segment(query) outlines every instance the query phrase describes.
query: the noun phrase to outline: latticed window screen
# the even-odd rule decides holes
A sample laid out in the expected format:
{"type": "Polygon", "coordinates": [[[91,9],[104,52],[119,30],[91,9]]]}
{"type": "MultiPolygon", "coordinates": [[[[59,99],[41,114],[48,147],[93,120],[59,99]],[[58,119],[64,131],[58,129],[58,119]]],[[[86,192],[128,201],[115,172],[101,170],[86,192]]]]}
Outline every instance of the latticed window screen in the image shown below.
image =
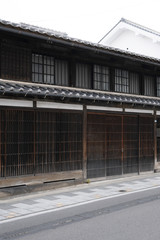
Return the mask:
{"type": "Polygon", "coordinates": [[[154,163],[153,136],[154,138],[153,129],[153,125],[154,121],[153,117],[135,116],[128,115],[118,116],[101,113],[97,114],[89,113],[87,117],[88,124],[87,141],[87,157],[88,161],[87,170],[88,178],[103,177],[123,174],[134,173],[140,171],[142,172],[147,171],[153,171],[154,163]]]}
{"type": "Polygon", "coordinates": [[[115,90],[116,92],[120,92],[129,93],[129,72],[125,70],[117,69],[115,69],[115,90]]]}
{"type": "Polygon", "coordinates": [[[64,60],[58,60],[53,57],[36,54],[32,54],[32,81],[35,82],[39,83],[52,84],[68,86],[68,62],[64,60]]]}
{"type": "Polygon", "coordinates": [[[44,63],[43,61],[44,76],[44,83],[50,84],[54,84],[54,58],[52,57],[44,56],[43,59],[44,63]]]}
{"type": "Polygon", "coordinates": [[[23,81],[30,81],[30,50],[26,48],[12,44],[3,43],[1,47],[1,77],[4,79],[16,80],[23,81]]]}
{"type": "Polygon", "coordinates": [[[154,96],[155,94],[155,84],[154,77],[150,76],[146,76],[148,75],[144,76],[144,95],[150,96],[154,96]]]}
{"type": "Polygon", "coordinates": [[[140,88],[139,79],[139,75],[136,73],[134,73],[130,72],[129,75],[129,93],[134,94],[140,94],[140,88]]]}
{"type": "Polygon", "coordinates": [[[34,54],[32,54],[32,80],[33,82],[37,82],[42,83],[43,81],[43,62],[42,55],[34,54]]]}
{"type": "Polygon", "coordinates": [[[38,112],[36,116],[37,117],[36,132],[36,173],[67,171],[72,170],[80,170],[82,167],[82,115],[79,113],[74,113],[42,112],[38,112]]]}
{"type": "Polygon", "coordinates": [[[154,131],[153,133],[154,128],[153,126],[154,122],[153,117],[140,117],[140,125],[139,123],[140,131],[140,171],[148,171],[153,170],[154,164],[154,131]]]}
{"type": "Polygon", "coordinates": [[[56,59],[55,62],[55,84],[58,85],[68,86],[69,85],[68,72],[68,62],[63,60],[60,60],[56,59]]]}
{"type": "Polygon", "coordinates": [[[76,87],[85,88],[89,88],[90,90],[91,86],[91,69],[90,65],[78,63],[76,65],[76,87]]]}
{"type": "Polygon", "coordinates": [[[158,118],[157,121],[157,161],[160,162],[160,118],[158,118]]]}
{"type": "Polygon", "coordinates": [[[94,89],[101,90],[107,90],[108,92],[109,88],[109,68],[105,66],[98,65],[94,65],[94,77],[93,75],[94,79],[94,89]]]}
{"type": "Polygon", "coordinates": [[[0,177],[18,176],[22,175],[43,173],[65,171],[82,170],[82,113],[41,111],[15,110],[1,110],[0,113],[0,177]]]}
{"type": "Polygon", "coordinates": [[[160,77],[157,77],[157,96],[160,97],[160,77]]]}

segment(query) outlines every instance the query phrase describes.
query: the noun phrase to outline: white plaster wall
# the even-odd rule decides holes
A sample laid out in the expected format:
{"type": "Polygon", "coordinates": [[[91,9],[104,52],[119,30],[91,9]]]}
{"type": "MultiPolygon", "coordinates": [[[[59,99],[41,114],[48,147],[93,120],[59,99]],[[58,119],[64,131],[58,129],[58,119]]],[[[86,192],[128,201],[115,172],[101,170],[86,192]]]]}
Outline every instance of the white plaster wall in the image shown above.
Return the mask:
{"type": "Polygon", "coordinates": [[[155,41],[147,36],[142,35],[141,33],[137,33],[127,29],[121,29],[115,34],[114,34],[110,37],[106,37],[106,38],[102,40],[101,44],[112,47],[121,49],[127,51],[139,54],[156,58],[160,58],[160,43],[159,41],[155,41]]]}

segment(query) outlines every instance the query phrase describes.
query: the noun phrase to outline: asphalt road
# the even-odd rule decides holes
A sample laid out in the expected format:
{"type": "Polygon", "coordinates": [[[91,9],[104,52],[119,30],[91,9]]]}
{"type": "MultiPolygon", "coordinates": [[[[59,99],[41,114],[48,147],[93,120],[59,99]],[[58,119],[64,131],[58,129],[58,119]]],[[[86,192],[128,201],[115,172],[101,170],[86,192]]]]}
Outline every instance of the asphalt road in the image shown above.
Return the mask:
{"type": "Polygon", "coordinates": [[[139,192],[117,197],[85,204],[64,209],[60,209],[54,212],[48,212],[44,214],[15,220],[10,222],[5,222],[0,224],[0,240],[12,240],[16,239],[25,240],[92,240],[136,240],[156,240],[160,239],[160,230],[159,226],[160,220],[160,188],[139,192]]]}

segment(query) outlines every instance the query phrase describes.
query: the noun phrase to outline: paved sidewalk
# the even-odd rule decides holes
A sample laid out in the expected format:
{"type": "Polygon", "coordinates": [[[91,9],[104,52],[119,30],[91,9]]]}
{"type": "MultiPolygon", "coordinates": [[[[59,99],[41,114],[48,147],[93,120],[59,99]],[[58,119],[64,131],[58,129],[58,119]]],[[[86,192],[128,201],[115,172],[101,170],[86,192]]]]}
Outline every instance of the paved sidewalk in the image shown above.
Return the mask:
{"type": "Polygon", "coordinates": [[[150,174],[141,176],[136,176],[127,178],[112,180],[101,181],[97,182],[93,182],[89,184],[84,184],[76,186],[61,189],[42,192],[21,196],[16,197],[11,199],[0,200],[0,222],[4,222],[9,219],[15,219],[19,217],[26,216],[37,213],[46,211],[47,210],[52,210],[61,208],[73,205],[91,201],[95,201],[97,199],[101,199],[122,194],[122,195],[126,192],[132,192],[155,187],[160,187],[160,173],[150,174]]]}

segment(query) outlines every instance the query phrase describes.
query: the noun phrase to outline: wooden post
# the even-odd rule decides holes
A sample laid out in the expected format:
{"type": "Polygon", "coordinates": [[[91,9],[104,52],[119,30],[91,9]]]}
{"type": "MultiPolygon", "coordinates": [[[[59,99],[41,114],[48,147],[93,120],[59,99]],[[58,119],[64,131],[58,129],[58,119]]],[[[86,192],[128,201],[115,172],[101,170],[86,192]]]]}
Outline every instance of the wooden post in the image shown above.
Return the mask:
{"type": "Polygon", "coordinates": [[[83,107],[83,179],[84,181],[87,177],[87,110],[85,104],[83,107]]]}
{"type": "Polygon", "coordinates": [[[5,112],[5,126],[4,130],[5,142],[5,151],[4,156],[5,154],[4,159],[5,163],[4,164],[4,177],[6,178],[7,171],[6,167],[7,169],[7,129],[8,117],[8,113],[7,115],[8,111],[6,109],[5,112]]]}
{"type": "Polygon", "coordinates": [[[123,141],[124,135],[124,118],[122,115],[121,119],[122,123],[121,121],[121,172],[123,176],[124,170],[124,139],[123,141]]]}
{"type": "Polygon", "coordinates": [[[1,131],[1,126],[2,122],[1,124],[2,118],[1,114],[2,116],[2,110],[0,110],[0,177],[2,177],[1,174],[1,162],[2,150],[2,146],[1,148],[2,144],[1,133],[2,129],[1,131]]]}
{"type": "Polygon", "coordinates": [[[153,146],[154,152],[154,171],[156,171],[157,161],[157,122],[156,111],[154,111],[154,148],[153,146]]]}
{"type": "Polygon", "coordinates": [[[34,122],[33,123],[34,127],[33,125],[34,131],[33,136],[34,134],[33,138],[34,137],[33,141],[34,141],[33,145],[34,143],[33,149],[34,153],[33,151],[33,174],[35,177],[36,169],[36,123],[37,115],[36,117],[36,112],[34,109],[33,115],[34,113],[33,120],[34,122]]]}
{"type": "Polygon", "coordinates": [[[140,174],[140,153],[141,149],[140,140],[140,117],[138,114],[138,174],[140,174]]]}

